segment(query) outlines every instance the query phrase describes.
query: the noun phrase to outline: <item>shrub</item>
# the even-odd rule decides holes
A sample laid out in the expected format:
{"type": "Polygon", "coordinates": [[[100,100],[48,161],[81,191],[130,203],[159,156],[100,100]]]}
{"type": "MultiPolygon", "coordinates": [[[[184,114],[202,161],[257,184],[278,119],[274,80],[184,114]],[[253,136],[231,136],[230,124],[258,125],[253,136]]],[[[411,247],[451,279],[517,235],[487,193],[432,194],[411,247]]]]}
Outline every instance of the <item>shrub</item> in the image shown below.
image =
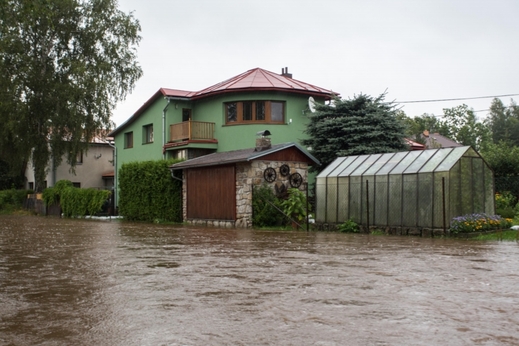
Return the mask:
{"type": "Polygon", "coordinates": [[[500,215],[474,214],[465,215],[453,218],[451,222],[451,226],[450,230],[454,233],[463,233],[496,230],[509,228],[511,225],[511,219],[502,218],[500,215]]]}
{"type": "Polygon", "coordinates": [[[101,211],[103,205],[109,197],[111,193],[109,190],[97,190],[92,188],[84,189],[72,187],[66,187],[61,191],[60,198],[60,202],[63,214],[66,217],[83,217],[87,215],[93,215],[101,211]]]}
{"type": "Polygon", "coordinates": [[[359,232],[359,227],[357,223],[350,219],[346,221],[338,226],[338,230],[341,232],[350,233],[355,233],[359,232]]]}
{"type": "Polygon", "coordinates": [[[161,221],[182,222],[182,182],[172,178],[169,166],[182,160],[157,160],[153,161],[135,162],[123,164],[119,172],[118,178],[119,190],[119,213],[129,220],[154,222],[161,221]]]}
{"type": "Polygon", "coordinates": [[[306,218],[307,214],[307,202],[305,194],[296,188],[289,188],[288,191],[288,198],[281,203],[281,206],[284,213],[296,221],[302,221],[306,218]]]}
{"type": "Polygon", "coordinates": [[[281,208],[281,202],[275,195],[271,188],[266,184],[261,184],[263,185],[254,187],[252,202],[253,214],[253,225],[257,227],[265,227],[280,226],[285,223],[285,216],[280,212],[281,208]]]}
{"type": "Polygon", "coordinates": [[[518,206],[516,204],[517,200],[515,196],[513,196],[510,192],[506,191],[500,194],[496,192],[495,199],[496,214],[500,215],[505,218],[512,218],[516,215],[518,206]]]}
{"type": "Polygon", "coordinates": [[[31,194],[33,192],[30,190],[22,190],[11,189],[7,190],[0,191],[0,210],[5,210],[22,209],[24,201],[27,197],[27,194],[31,194]]]}

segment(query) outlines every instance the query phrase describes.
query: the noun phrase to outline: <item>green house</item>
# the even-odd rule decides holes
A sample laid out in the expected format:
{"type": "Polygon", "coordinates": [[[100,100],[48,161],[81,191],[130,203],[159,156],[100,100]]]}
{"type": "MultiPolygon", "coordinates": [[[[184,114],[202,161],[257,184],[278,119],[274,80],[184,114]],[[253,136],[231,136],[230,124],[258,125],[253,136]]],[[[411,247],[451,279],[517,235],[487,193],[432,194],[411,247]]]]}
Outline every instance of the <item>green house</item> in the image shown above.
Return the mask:
{"type": "Polygon", "coordinates": [[[304,131],[311,115],[314,103],[323,103],[332,99],[337,93],[293,78],[285,67],[280,75],[260,68],[255,68],[199,91],[190,91],[161,88],[125,122],[108,135],[115,139],[116,153],[115,183],[117,186],[117,172],[125,162],[177,158],[190,159],[216,152],[223,152],[254,147],[257,132],[268,130],[272,133],[272,145],[288,142],[300,143],[301,139],[306,138],[304,131]]]}

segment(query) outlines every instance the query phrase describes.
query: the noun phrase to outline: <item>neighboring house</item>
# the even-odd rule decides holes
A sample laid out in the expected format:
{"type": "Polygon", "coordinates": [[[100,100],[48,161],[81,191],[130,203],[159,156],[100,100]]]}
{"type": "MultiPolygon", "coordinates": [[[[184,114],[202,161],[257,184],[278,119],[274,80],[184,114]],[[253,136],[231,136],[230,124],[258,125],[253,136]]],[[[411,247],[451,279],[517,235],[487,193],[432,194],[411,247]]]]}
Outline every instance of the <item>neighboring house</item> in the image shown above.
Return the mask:
{"type": "MultiPolygon", "coordinates": [[[[77,159],[77,164],[75,168],[75,173],[72,172],[70,166],[67,162],[66,154],[63,156],[61,164],[56,167],[52,167],[52,159],[47,168],[46,177],[43,188],[54,186],[57,181],[62,180],[70,180],[75,187],[86,188],[113,189],[114,184],[114,149],[106,138],[95,137],[89,145],[88,151],[79,153],[77,159]]],[[[27,166],[26,171],[27,184],[26,188],[30,189],[34,189],[34,169],[32,163],[32,159],[27,166]]]]}
{"type": "MultiPolygon", "coordinates": [[[[278,74],[258,68],[254,68],[224,81],[199,91],[188,91],[161,88],[124,123],[108,135],[115,138],[116,154],[116,173],[126,162],[175,158],[190,159],[216,152],[224,152],[252,147],[251,142],[258,131],[268,130],[273,134],[274,144],[289,142],[298,142],[307,136],[304,132],[309,121],[314,102],[322,104],[338,94],[311,84],[293,79],[286,68],[282,69],[282,73],[278,74]]],[[[117,172],[115,178],[117,186],[117,172]]]]}
{"type": "Polygon", "coordinates": [[[448,148],[459,147],[463,146],[463,145],[437,133],[433,133],[431,134],[428,130],[424,130],[422,135],[425,140],[425,145],[427,149],[448,148]]]}
{"type": "Polygon", "coordinates": [[[263,136],[256,140],[256,146],[252,148],[210,154],[175,164],[170,167],[172,173],[177,170],[183,170],[183,222],[221,227],[238,227],[245,228],[252,227],[252,190],[263,183],[269,184],[274,191],[285,191],[292,187],[304,190],[307,186],[309,165],[320,164],[317,160],[300,146],[293,142],[271,145],[270,138],[263,136]]]}

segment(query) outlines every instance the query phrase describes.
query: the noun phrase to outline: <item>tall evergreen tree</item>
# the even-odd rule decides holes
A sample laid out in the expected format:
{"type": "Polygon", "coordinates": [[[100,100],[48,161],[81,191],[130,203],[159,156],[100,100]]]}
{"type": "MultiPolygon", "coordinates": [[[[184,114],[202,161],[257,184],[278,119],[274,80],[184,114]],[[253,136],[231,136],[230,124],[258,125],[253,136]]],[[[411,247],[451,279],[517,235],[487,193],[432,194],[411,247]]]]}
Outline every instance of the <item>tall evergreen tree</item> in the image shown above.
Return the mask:
{"type": "Polygon", "coordinates": [[[496,98],[491,102],[490,110],[487,122],[491,132],[493,142],[497,144],[501,141],[505,141],[512,145],[519,146],[519,107],[512,99],[510,106],[506,107],[500,99],[496,98]]]}
{"type": "Polygon", "coordinates": [[[21,162],[26,162],[31,154],[35,168],[36,190],[41,190],[45,172],[51,158],[57,166],[65,153],[70,166],[75,167],[77,153],[88,150],[88,141],[97,130],[112,128],[111,114],[118,101],[125,98],[143,72],[136,60],[136,47],[140,40],[140,25],[133,15],[124,13],[117,9],[117,0],[0,0],[0,124],[0,153],[9,153],[3,157],[13,167],[19,167],[21,162]]]}
{"type": "Polygon", "coordinates": [[[319,172],[339,156],[343,156],[392,152],[408,150],[408,146],[404,143],[404,125],[397,119],[395,105],[391,102],[384,102],[385,93],[376,98],[367,95],[361,94],[351,99],[336,99],[329,105],[316,105],[316,112],[312,114],[309,124],[305,132],[311,137],[302,141],[305,146],[310,147],[313,155],[323,164],[315,169],[319,172]]]}

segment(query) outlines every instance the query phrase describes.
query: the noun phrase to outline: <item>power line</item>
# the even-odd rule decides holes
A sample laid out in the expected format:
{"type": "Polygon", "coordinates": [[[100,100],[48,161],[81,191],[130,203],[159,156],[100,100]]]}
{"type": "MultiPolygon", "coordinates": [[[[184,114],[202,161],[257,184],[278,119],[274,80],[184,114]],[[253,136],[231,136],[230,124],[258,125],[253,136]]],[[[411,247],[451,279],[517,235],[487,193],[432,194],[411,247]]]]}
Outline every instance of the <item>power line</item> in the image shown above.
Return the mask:
{"type": "Polygon", "coordinates": [[[519,96],[519,94],[505,94],[503,95],[485,96],[475,97],[459,98],[443,99],[423,100],[403,101],[394,101],[397,103],[417,103],[436,102],[454,101],[467,100],[480,99],[491,98],[506,97],[515,96],[519,96]]]}

